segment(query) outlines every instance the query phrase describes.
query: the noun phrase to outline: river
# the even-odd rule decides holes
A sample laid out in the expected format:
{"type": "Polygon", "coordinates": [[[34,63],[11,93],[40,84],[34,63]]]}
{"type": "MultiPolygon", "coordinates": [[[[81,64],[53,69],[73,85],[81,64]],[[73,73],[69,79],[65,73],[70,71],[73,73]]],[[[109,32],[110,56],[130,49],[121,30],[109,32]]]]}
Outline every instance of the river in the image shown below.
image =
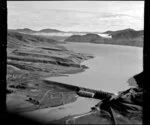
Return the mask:
{"type": "MultiPolygon", "coordinates": [[[[128,79],[134,75],[142,71],[143,69],[143,53],[142,55],[143,49],[139,47],[124,46],[114,45],[92,44],[93,43],[66,43],[68,44],[63,44],[67,49],[75,51],[76,52],[93,54],[94,58],[83,62],[82,64],[87,66],[90,68],[85,70],[85,72],[74,74],[69,75],[68,77],[64,76],[58,77],[52,77],[48,78],[49,80],[63,83],[68,84],[75,85],[88,88],[93,88],[93,89],[116,93],[123,90],[127,89],[130,87],[127,82],[128,79]]],[[[46,123],[52,120],[56,120],[65,117],[65,116],[81,114],[90,111],[90,108],[99,102],[99,100],[95,99],[91,99],[79,97],[78,98],[76,102],[57,107],[53,108],[48,108],[34,111],[26,113],[25,114],[33,117],[38,120],[46,123]]]]}

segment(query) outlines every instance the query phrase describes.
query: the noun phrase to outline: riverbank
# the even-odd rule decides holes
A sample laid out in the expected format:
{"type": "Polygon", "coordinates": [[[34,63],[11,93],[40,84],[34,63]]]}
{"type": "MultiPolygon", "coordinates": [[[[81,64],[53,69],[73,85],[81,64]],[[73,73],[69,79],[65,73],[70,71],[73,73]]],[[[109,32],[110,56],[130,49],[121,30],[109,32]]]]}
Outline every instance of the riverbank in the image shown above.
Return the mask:
{"type": "Polygon", "coordinates": [[[100,100],[96,99],[80,97],[78,97],[76,101],[71,103],[66,104],[61,106],[55,107],[51,107],[43,109],[41,109],[29,112],[24,112],[19,115],[21,115],[25,116],[29,118],[31,118],[36,121],[46,124],[55,123],[60,124],[64,123],[65,125],[66,120],[71,117],[74,116],[86,113],[90,111],[93,106],[97,104],[100,100]]]}
{"type": "Polygon", "coordinates": [[[69,76],[66,74],[72,74],[84,72],[88,67],[81,65],[82,62],[91,58],[93,58],[93,56],[89,54],[77,53],[73,51],[69,50],[62,46],[57,43],[57,41],[42,37],[34,36],[23,34],[16,32],[8,32],[7,65],[7,109],[12,111],[19,112],[30,111],[44,108],[49,107],[53,107],[57,106],[62,105],[76,101],[76,94],[68,89],[57,86],[53,84],[49,85],[44,82],[44,79],[48,77],[69,76]]]}

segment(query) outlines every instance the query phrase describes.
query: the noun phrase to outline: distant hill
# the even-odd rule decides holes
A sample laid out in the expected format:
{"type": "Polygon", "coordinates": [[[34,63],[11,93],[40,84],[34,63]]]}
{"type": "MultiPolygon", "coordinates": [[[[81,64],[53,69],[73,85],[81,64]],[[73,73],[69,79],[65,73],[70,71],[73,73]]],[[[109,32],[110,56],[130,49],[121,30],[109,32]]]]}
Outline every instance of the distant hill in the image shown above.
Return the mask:
{"type": "Polygon", "coordinates": [[[65,41],[74,42],[93,42],[102,41],[104,38],[96,34],[93,34],[89,33],[91,34],[81,35],[73,35],[66,39],[65,41]]]}
{"type": "Polygon", "coordinates": [[[118,33],[122,33],[126,32],[135,31],[134,29],[129,28],[127,29],[119,30],[115,31],[109,30],[103,33],[111,34],[110,35],[118,33]]]}
{"type": "Polygon", "coordinates": [[[24,28],[22,29],[11,29],[9,30],[23,33],[28,33],[26,34],[31,33],[55,33],[64,32],[59,30],[53,29],[42,29],[38,31],[33,30],[28,28],[24,28]]]}
{"type": "Polygon", "coordinates": [[[18,29],[14,30],[14,31],[26,33],[32,33],[37,32],[28,28],[24,28],[22,29],[18,29]]]}
{"type": "Polygon", "coordinates": [[[80,35],[73,35],[67,38],[65,41],[74,42],[90,42],[94,43],[107,44],[124,45],[134,46],[141,47],[143,46],[143,30],[137,31],[136,31],[132,29],[124,29],[126,30],[110,31],[109,31],[103,33],[111,35],[112,38],[111,39],[109,38],[104,38],[96,34],[92,34],[80,35]]]}
{"type": "Polygon", "coordinates": [[[126,30],[112,31],[108,33],[112,36],[113,39],[121,39],[119,38],[123,39],[122,38],[128,39],[132,38],[130,39],[138,37],[142,35],[143,35],[143,31],[142,30],[138,31],[136,31],[132,29],[124,29],[126,30]]]}
{"type": "Polygon", "coordinates": [[[48,33],[53,33],[64,32],[59,30],[53,29],[43,29],[37,32],[48,33]]]}
{"type": "Polygon", "coordinates": [[[143,40],[144,34],[143,32],[145,31],[141,30],[137,31],[132,29],[125,29],[123,30],[113,31],[109,31],[109,36],[110,34],[112,38],[111,40],[113,44],[125,45],[136,46],[140,47],[143,46],[143,40]]]}
{"type": "Polygon", "coordinates": [[[109,31],[103,32],[112,36],[112,38],[118,39],[119,38],[133,38],[138,37],[142,35],[143,35],[143,30],[135,31],[137,30],[131,29],[126,29],[122,30],[114,31],[109,31]]]}

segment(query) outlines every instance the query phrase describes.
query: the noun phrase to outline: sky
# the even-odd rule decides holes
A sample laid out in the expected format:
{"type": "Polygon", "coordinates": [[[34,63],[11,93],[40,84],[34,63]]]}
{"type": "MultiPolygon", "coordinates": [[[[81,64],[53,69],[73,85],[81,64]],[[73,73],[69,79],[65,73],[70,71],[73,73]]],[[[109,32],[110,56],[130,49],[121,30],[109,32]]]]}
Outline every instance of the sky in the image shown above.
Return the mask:
{"type": "Polygon", "coordinates": [[[28,28],[35,30],[39,30],[43,29],[48,28],[56,29],[66,31],[82,31],[103,32],[109,30],[118,30],[128,28],[132,28],[136,30],[139,30],[143,29],[144,25],[144,1],[7,1],[8,15],[8,20],[7,24],[9,29],[28,28]]]}

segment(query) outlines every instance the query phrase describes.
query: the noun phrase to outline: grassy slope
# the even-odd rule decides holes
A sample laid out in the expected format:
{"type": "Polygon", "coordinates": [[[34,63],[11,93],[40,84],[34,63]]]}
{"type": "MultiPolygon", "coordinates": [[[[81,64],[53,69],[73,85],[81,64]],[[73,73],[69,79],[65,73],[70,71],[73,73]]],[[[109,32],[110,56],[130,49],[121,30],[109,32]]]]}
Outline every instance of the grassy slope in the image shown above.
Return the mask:
{"type": "Polygon", "coordinates": [[[47,84],[42,80],[46,77],[62,75],[65,73],[75,73],[84,71],[85,67],[79,64],[85,60],[91,58],[91,56],[86,55],[79,53],[74,53],[76,52],[66,50],[64,47],[57,45],[57,41],[46,38],[40,36],[36,36],[24,34],[12,31],[8,31],[7,39],[8,37],[7,46],[7,86],[8,92],[7,97],[7,104],[10,109],[17,111],[22,111],[33,110],[41,108],[50,107],[61,105],[72,102],[76,100],[75,93],[71,91],[53,84],[47,84]]]}

